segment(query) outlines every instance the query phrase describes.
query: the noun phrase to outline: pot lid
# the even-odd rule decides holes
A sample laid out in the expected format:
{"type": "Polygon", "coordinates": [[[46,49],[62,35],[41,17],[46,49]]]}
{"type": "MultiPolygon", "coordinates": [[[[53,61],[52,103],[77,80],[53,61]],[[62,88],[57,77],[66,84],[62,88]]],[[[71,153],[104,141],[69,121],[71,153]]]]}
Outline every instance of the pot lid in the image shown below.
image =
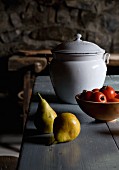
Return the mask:
{"type": "Polygon", "coordinates": [[[105,50],[101,48],[97,45],[94,43],[86,41],[81,40],[82,35],[81,34],[77,34],[77,36],[75,40],[70,42],[64,42],[60,44],[55,48],[51,51],[53,52],[56,53],[60,53],[75,54],[94,54],[101,53],[105,53],[105,50]]]}

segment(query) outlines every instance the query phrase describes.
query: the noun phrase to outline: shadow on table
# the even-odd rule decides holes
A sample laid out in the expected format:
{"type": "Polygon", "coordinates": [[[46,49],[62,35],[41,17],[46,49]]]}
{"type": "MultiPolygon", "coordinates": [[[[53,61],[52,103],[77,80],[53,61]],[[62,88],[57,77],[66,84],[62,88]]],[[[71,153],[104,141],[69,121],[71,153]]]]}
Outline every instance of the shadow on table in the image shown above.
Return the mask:
{"type": "Polygon", "coordinates": [[[38,134],[40,133],[36,130],[38,129],[28,129],[30,130],[25,130],[25,139],[24,137],[25,142],[31,143],[44,145],[48,146],[52,144],[53,144],[54,140],[54,136],[51,132],[51,134],[38,134]]]}

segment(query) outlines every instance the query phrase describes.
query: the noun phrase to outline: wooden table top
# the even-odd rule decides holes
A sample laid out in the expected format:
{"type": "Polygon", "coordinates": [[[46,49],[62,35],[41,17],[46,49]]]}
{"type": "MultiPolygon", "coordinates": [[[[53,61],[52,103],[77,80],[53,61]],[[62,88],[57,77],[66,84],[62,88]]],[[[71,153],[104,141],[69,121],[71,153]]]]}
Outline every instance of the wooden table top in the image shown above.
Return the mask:
{"type": "MultiPolygon", "coordinates": [[[[36,78],[36,79],[33,91],[32,99],[30,104],[29,113],[24,131],[23,139],[19,158],[17,170],[118,170],[119,168],[119,121],[98,123],[92,118],[87,115],[83,112],[81,110],[78,105],[74,105],[62,103],[60,103],[53,89],[49,76],[40,76],[36,78]],[[43,135],[39,135],[33,123],[35,114],[38,106],[38,99],[34,96],[38,91],[49,103],[54,110],[58,113],[64,112],[68,111],[73,113],[77,116],[81,123],[81,132],[79,136],[74,140],[70,142],[58,144],[49,145],[49,140],[52,134],[43,135]]],[[[105,85],[109,85],[113,86],[117,90],[119,90],[119,76],[114,75],[112,76],[107,76],[106,78],[105,85]]]]}
{"type": "Polygon", "coordinates": [[[112,66],[119,66],[119,54],[110,54],[109,64],[107,65],[112,66]]]}

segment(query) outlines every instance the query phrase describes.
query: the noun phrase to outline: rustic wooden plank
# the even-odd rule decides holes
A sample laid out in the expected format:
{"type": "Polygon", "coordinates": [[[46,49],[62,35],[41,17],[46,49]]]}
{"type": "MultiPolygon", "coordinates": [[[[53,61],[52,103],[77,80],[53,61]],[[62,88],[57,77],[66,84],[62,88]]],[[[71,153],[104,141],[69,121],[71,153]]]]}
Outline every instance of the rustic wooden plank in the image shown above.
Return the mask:
{"type": "Polygon", "coordinates": [[[78,138],[71,142],[60,144],[49,145],[50,138],[53,136],[49,135],[38,135],[32,121],[30,122],[29,123],[30,129],[26,131],[27,134],[24,140],[25,140],[24,146],[23,146],[22,150],[21,161],[18,169],[25,170],[25,169],[34,170],[42,169],[45,170],[45,169],[52,170],[56,170],[64,169],[69,170],[82,169],[80,170],[87,169],[95,170],[104,169],[111,170],[115,169],[117,170],[119,166],[119,162],[117,158],[119,158],[118,151],[113,140],[110,136],[110,134],[106,125],[104,124],[94,124],[96,123],[81,124],[82,129],[81,133],[78,137],[78,138]]]}
{"type": "Polygon", "coordinates": [[[17,53],[28,56],[37,56],[42,55],[46,56],[47,55],[51,55],[52,53],[50,49],[43,49],[41,50],[19,50],[17,53]]]}
{"type": "Polygon", "coordinates": [[[107,65],[112,66],[119,66],[119,54],[110,54],[109,64],[107,65]]]}
{"type": "MultiPolygon", "coordinates": [[[[43,96],[43,97],[47,96],[47,98],[50,94],[50,99],[48,98],[50,101],[51,102],[60,102],[55,94],[55,92],[52,86],[51,81],[49,76],[38,76],[36,79],[34,88],[33,91],[34,89],[34,94],[37,94],[35,93],[40,92],[43,96]],[[52,97],[53,101],[51,99],[52,97]]],[[[117,90],[118,92],[119,88],[119,75],[109,75],[111,76],[107,76],[105,80],[104,85],[110,85],[116,89],[114,90],[117,90]]]]}
{"type": "Polygon", "coordinates": [[[110,85],[114,88],[116,88],[114,89],[118,91],[119,89],[119,75],[109,75],[111,76],[107,76],[105,81],[104,85],[110,85]]]}
{"type": "MultiPolygon", "coordinates": [[[[115,169],[117,170],[119,166],[119,162],[117,158],[119,158],[118,151],[118,150],[110,134],[110,132],[108,128],[105,123],[97,123],[91,118],[86,115],[81,111],[76,113],[75,106],[73,106],[74,108],[70,107],[69,110],[71,111],[75,110],[75,113],[79,119],[81,123],[81,132],[79,136],[73,141],[66,143],[49,145],[52,135],[39,135],[37,132],[35,127],[33,123],[33,116],[37,109],[38,104],[36,103],[32,103],[31,107],[32,107],[29,120],[26,125],[26,128],[23,148],[22,149],[22,153],[20,156],[20,164],[18,170],[23,170],[27,169],[32,170],[44,169],[53,170],[58,170],[62,169],[67,170],[88,169],[95,170],[104,169],[111,170],[115,169]]],[[[57,110],[55,104],[54,104],[50,105],[53,107],[53,105],[57,112],[58,111],[64,109],[63,105],[59,105],[59,107],[57,110]]],[[[67,109],[68,105],[65,108],[65,109],[67,109]]]]}
{"type": "Polygon", "coordinates": [[[29,70],[24,76],[24,85],[23,90],[24,88],[23,99],[23,127],[24,127],[27,115],[28,115],[28,112],[30,100],[32,91],[30,90],[32,89],[31,84],[31,73],[29,70]]]}
{"type": "Polygon", "coordinates": [[[22,68],[29,67],[27,66],[34,65],[35,63],[39,63],[39,67],[40,71],[39,72],[45,68],[47,64],[47,60],[46,58],[36,57],[28,57],[15,55],[11,57],[10,56],[8,63],[8,70],[11,71],[16,71],[22,68]]]}
{"type": "MultiPolygon", "coordinates": [[[[118,148],[119,148],[119,119],[115,120],[117,121],[109,122],[107,122],[107,124],[109,128],[113,138],[114,138],[114,140],[118,148]]],[[[110,79],[112,83],[109,83],[117,90],[119,90],[119,75],[114,76],[116,75],[112,76],[109,77],[112,79],[110,79]]]]}
{"type": "MultiPolygon", "coordinates": [[[[35,127],[33,122],[34,118],[34,113],[35,115],[38,105],[38,101],[34,102],[31,102],[30,111],[26,125],[21,151],[19,159],[18,170],[25,170],[27,169],[32,170],[36,170],[40,169],[45,170],[78,170],[76,169],[85,170],[101,170],[99,169],[106,170],[119,170],[119,153],[117,145],[114,140],[110,131],[108,124],[104,123],[98,123],[92,118],[87,115],[83,112],[81,110],[78,105],[73,105],[60,103],[52,97],[55,93],[50,83],[51,83],[49,77],[37,77],[33,92],[33,93],[37,93],[38,91],[45,96],[52,108],[58,113],[67,111],[72,112],[77,116],[81,123],[81,132],[79,136],[74,140],[70,142],[58,144],[49,145],[53,134],[47,135],[39,135],[35,127]],[[46,86],[43,85],[46,84],[46,86]],[[46,90],[46,95],[45,93],[46,90]]],[[[109,82],[118,81],[118,77],[113,78],[109,77],[106,78],[109,79],[109,82]]],[[[114,128],[119,128],[116,124],[114,128]]]]}
{"type": "Polygon", "coordinates": [[[107,122],[107,124],[109,128],[113,138],[114,138],[114,140],[119,150],[119,119],[116,120],[112,122],[107,122]]]}
{"type": "Polygon", "coordinates": [[[39,57],[43,58],[43,57],[47,58],[47,61],[50,62],[51,61],[53,57],[52,58],[52,53],[50,49],[44,49],[40,50],[20,50],[16,53],[19,55],[25,56],[24,55],[28,57],[28,56],[31,57],[39,57]]]}

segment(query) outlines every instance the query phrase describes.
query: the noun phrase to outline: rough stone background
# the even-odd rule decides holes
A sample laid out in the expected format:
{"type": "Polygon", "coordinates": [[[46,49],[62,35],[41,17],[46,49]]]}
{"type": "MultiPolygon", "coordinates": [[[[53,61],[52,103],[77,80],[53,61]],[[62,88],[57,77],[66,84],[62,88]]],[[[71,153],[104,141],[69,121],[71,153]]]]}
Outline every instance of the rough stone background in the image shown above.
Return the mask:
{"type": "Polygon", "coordinates": [[[119,52],[119,0],[100,0],[102,1],[96,0],[8,0],[0,0],[0,56],[8,56],[20,49],[51,49],[55,47],[55,46],[63,41],[69,40],[73,40],[77,33],[81,33],[83,40],[91,41],[97,44],[108,52],[115,53],[119,52]]]}

